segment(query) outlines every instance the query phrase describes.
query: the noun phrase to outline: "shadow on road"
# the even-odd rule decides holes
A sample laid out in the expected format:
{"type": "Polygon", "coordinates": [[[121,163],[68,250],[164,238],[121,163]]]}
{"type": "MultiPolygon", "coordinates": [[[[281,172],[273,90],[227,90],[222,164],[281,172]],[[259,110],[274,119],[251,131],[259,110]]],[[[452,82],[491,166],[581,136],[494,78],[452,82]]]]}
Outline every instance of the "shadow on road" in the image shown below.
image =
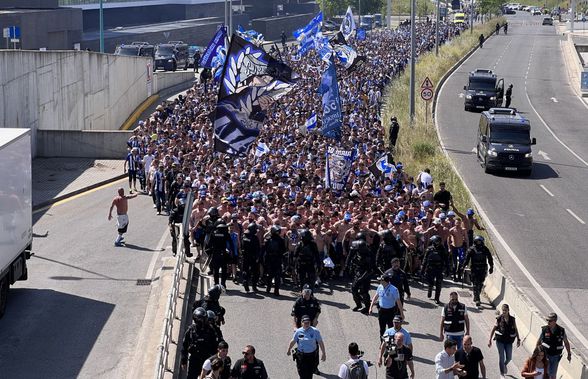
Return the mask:
{"type": "Polygon", "coordinates": [[[97,339],[113,311],[115,305],[51,290],[13,288],[9,296],[10,306],[2,321],[0,332],[0,372],[12,378],[73,378],[78,377],[97,339]]]}
{"type": "Polygon", "coordinates": [[[524,180],[540,180],[559,177],[558,173],[549,165],[547,164],[535,162],[533,165],[533,170],[530,176],[521,175],[523,174],[516,172],[505,172],[507,171],[492,172],[492,175],[500,177],[510,178],[524,180]]]}
{"type": "Polygon", "coordinates": [[[31,257],[44,260],[51,262],[78,270],[94,275],[98,276],[98,278],[85,278],[69,276],[56,276],[50,278],[57,280],[80,280],[84,279],[101,280],[124,281],[130,281],[134,282],[138,279],[122,278],[115,278],[93,271],[82,268],[68,263],[62,262],[36,254],[31,257]]]}

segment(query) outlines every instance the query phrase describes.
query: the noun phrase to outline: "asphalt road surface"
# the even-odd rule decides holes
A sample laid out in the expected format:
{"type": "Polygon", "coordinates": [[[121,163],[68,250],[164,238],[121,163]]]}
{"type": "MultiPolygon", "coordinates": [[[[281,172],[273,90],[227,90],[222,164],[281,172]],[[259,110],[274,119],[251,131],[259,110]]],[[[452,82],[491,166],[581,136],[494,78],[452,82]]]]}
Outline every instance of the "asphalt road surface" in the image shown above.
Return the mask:
{"type": "Polygon", "coordinates": [[[137,285],[137,279],[151,279],[159,256],[171,254],[162,237],[166,228],[166,220],[161,216],[156,216],[149,197],[143,195],[129,201],[129,230],[126,235],[127,247],[115,247],[113,243],[116,233],[115,220],[107,221],[108,210],[119,182],[34,214],[34,255],[29,261],[29,279],[11,288],[7,311],[0,323],[0,378],[124,378],[131,366],[141,323],[145,315],[150,285],[137,285]]]}
{"type": "Polygon", "coordinates": [[[588,106],[576,96],[571,87],[579,85],[568,81],[560,44],[565,37],[556,34],[554,27],[541,25],[542,17],[519,12],[514,16],[509,16],[509,34],[492,37],[461,66],[447,81],[440,95],[437,111],[437,119],[442,141],[465,181],[497,230],[529,274],[525,276],[505,248],[495,242],[498,254],[508,272],[545,315],[553,310],[560,311],[560,321],[574,320],[567,325],[571,339],[586,357],[588,329],[588,298],[585,294],[588,287],[588,256],[585,252],[588,216],[588,210],[585,189],[588,182],[588,135],[587,131],[588,106]],[[467,74],[477,68],[490,68],[505,81],[505,88],[510,82],[514,84],[512,105],[531,121],[531,136],[537,138],[537,145],[533,146],[534,168],[530,177],[500,174],[485,174],[476,157],[475,151],[479,114],[464,111],[463,87],[467,82],[467,74]],[[541,288],[548,296],[541,296],[536,287],[541,288]],[[529,275],[537,282],[536,286],[528,279],[529,275]]]}

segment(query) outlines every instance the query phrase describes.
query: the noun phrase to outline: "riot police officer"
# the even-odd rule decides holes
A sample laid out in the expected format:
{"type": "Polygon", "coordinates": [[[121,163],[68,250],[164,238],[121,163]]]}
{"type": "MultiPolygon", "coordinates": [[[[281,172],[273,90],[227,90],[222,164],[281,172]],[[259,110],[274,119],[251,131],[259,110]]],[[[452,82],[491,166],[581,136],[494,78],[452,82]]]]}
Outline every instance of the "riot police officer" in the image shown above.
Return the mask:
{"type": "Polygon", "coordinates": [[[208,325],[212,328],[215,333],[217,342],[225,341],[224,340],[224,339],[220,326],[217,321],[217,317],[214,311],[210,310],[207,310],[206,313],[207,313],[207,317],[208,325]]]}
{"type": "Polygon", "coordinates": [[[437,235],[433,235],[430,239],[430,244],[425,253],[422,270],[426,277],[428,284],[428,298],[432,297],[433,286],[435,289],[435,295],[434,300],[437,305],[441,304],[440,297],[443,279],[443,271],[446,254],[445,249],[441,241],[441,237],[437,235]]]}
{"type": "Polygon", "coordinates": [[[320,302],[315,298],[309,285],[305,285],[301,293],[301,296],[297,298],[293,306],[291,314],[295,328],[299,328],[301,325],[301,320],[302,316],[307,315],[311,318],[311,325],[315,327],[318,323],[318,318],[321,312],[320,302]]]}
{"type": "Polygon", "coordinates": [[[353,279],[351,288],[353,299],[356,305],[353,311],[360,311],[364,314],[368,314],[370,303],[369,291],[371,270],[372,264],[370,257],[370,251],[366,242],[366,237],[364,233],[361,232],[357,234],[356,238],[351,244],[346,266],[353,279]]]}
{"type": "Polygon", "coordinates": [[[493,259],[489,249],[485,246],[483,237],[478,235],[479,236],[474,237],[474,244],[468,249],[464,264],[464,268],[470,263],[471,275],[471,279],[473,286],[473,295],[475,304],[479,307],[481,303],[480,300],[480,293],[486,277],[488,269],[490,274],[493,272],[493,259]]]}
{"type": "Polygon", "coordinates": [[[265,242],[264,248],[265,252],[265,262],[264,269],[267,276],[267,287],[266,292],[270,293],[273,280],[274,286],[274,294],[279,297],[279,291],[282,274],[282,261],[284,254],[288,251],[284,240],[280,235],[281,228],[275,225],[270,228],[270,236],[265,242]]]}
{"type": "Polygon", "coordinates": [[[229,247],[229,251],[234,251],[234,246],[233,241],[229,233],[228,225],[221,219],[220,219],[215,222],[214,229],[211,233],[208,245],[209,247],[209,253],[211,257],[210,266],[213,272],[214,282],[215,285],[219,284],[219,275],[220,277],[220,284],[226,288],[226,280],[228,276],[228,270],[227,266],[228,264],[227,243],[229,247]]]}
{"type": "Polygon", "coordinates": [[[307,229],[301,230],[301,240],[296,247],[294,254],[296,261],[296,267],[298,275],[299,285],[303,287],[306,283],[312,288],[314,285],[316,278],[316,270],[320,262],[320,258],[318,248],[313,238],[312,233],[307,229]]]}
{"type": "Polygon", "coordinates": [[[216,351],[217,342],[215,333],[208,325],[206,320],[207,314],[203,308],[199,307],[193,313],[193,318],[194,322],[185,333],[182,344],[181,359],[182,368],[185,370],[189,360],[187,379],[198,379],[204,361],[216,351]]]}
{"type": "Polygon", "coordinates": [[[250,223],[248,226],[246,231],[243,235],[241,243],[241,251],[242,259],[241,266],[243,285],[246,292],[250,292],[249,285],[251,279],[253,291],[257,293],[257,284],[259,277],[259,260],[261,248],[259,240],[257,236],[258,226],[254,223],[250,223]]]}
{"type": "Polygon", "coordinates": [[[391,268],[391,263],[392,259],[397,258],[401,258],[400,252],[400,246],[398,242],[394,236],[391,230],[385,230],[380,233],[380,237],[382,242],[379,247],[376,257],[376,264],[379,270],[384,273],[391,268]]]}
{"type": "Polygon", "coordinates": [[[224,289],[221,285],[215,285],[208,290],[207,294],[201,299],[195,302],[193,306],[193,310],[201,306],[205,311],[211,310],[215,313],[216,317],[216,322],[219,326],[225,323],[225,319],[224,321],[225,309],[220,304],[219,300],[222,293],[224,289]]]}

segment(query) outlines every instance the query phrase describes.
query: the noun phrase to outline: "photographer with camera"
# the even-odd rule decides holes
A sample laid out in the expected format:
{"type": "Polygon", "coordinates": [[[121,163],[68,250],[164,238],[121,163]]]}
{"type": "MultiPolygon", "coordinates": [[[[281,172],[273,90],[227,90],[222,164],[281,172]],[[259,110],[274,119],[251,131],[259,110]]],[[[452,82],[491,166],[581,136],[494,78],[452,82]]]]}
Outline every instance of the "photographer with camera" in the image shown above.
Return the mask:
{"type": "Polygon", "coordinates": [[[407,347],[414,353],[412,341],[410,333],[402,327],[402,317],[398,315],[393,318],[393,327],[386,330],[382,336],[381,335],[382,340],[380,348],[378,359],[378,365],[381,366],[385,352],[389,349],[390,345],[394,343],[394,337],[396,333],[402,333],[404,337],[403,344],[407,347]]]}
{"type": "MultiPolygon", "coordinates": [[[[412,352],[410,348],[404,344],[404,335],[402,332],[398,332],[392,336],[388,336],[388,341],[384,341],[382,346],[385,346],[385,350],[383,355],[386,369],[386,379],[409,379],[408,370],[410,368],[410,378],[414,379],[415,375],[412,352]]],[[[381,356],[378,362],[378,366],[381,366],[382,361],[381,356]]]]}
{"type": "Polygon", "coordinates": [[[372,364],[367,361],[361,359],[363,352],[359,350],[357,343],[353,342],[349,344],[348,349],[350,359],[341,365],[339,370],[338,377],[341,379],[367,379],[369,372],[369,366],[372,364]]]}

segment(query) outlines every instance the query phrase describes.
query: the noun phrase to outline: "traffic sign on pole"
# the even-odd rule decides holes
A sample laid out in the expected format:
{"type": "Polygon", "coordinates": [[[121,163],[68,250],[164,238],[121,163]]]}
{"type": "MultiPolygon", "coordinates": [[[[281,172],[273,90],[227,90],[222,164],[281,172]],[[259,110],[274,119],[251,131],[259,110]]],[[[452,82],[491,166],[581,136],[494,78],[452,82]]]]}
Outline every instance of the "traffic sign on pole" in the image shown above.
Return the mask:
{"type": "Polygon", "coordinates": [[[421,91],[421,98],[425,101],[430,101],[433,97],[433,89],[431,88],[423,88],[421,91]]]}
{"type": "Polygon", "coordinates": [[[421,88],[428,88],[430,89],[434,88],[433,82],[430,80],[428,76],[427,76],[423,82],[422,81],[421,88]]]}

